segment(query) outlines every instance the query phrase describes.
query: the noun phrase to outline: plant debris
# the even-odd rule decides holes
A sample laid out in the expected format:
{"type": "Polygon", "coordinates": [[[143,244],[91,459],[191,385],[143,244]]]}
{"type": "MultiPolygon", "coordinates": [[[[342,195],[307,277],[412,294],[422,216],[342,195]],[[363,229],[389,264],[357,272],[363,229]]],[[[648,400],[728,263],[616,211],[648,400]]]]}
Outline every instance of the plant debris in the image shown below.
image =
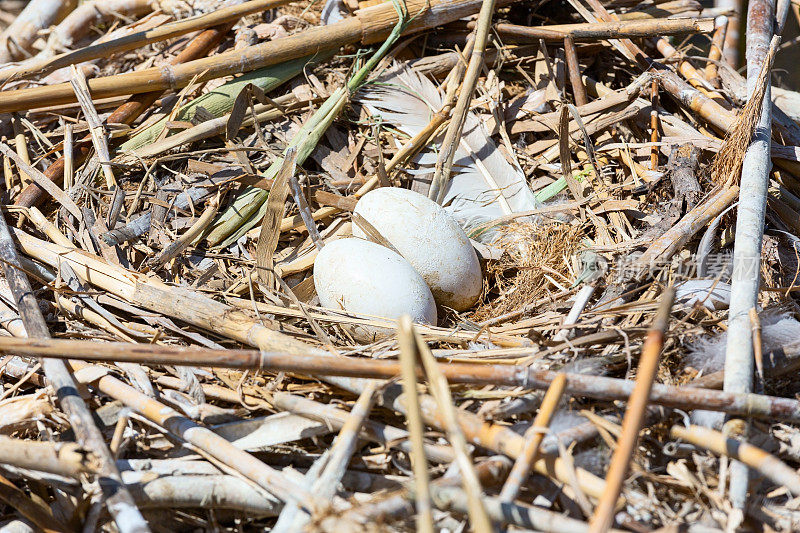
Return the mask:
{"type": "Polygon", "coordinates": [[[754,0],[736,9],[686,1],[552,0],[542,2],[478,0],[195,0],[0,1],[0,143],[4,180],[0,221],[0,531],[495,531],[797,531],[800,520],[800,393],[797,290],[800,283],[800,98],[794,73],[782,74],[774,62],[797,56],[800,1],[754,0]]]}

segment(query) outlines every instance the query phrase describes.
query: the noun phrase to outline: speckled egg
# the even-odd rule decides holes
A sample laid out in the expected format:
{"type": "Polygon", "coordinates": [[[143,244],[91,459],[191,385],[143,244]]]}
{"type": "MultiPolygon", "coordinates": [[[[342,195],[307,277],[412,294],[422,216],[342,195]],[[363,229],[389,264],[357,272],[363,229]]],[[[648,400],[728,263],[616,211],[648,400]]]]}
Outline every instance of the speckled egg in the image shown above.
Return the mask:
{"type": "MultiPolygon", "coordinates": [[[[385,187],[370,191],[358,201],[354,211],[365,219],[408,261],[427,283],[437,303],[462,312],[474,305],[481,295],[483,282],[479,260],[466,234],[456,220],[439,205],[421,194],[406,189],[385,187]]],[[[363,230],[354,223],[353,232],[356,237],[365,237],[363,230]]]]}

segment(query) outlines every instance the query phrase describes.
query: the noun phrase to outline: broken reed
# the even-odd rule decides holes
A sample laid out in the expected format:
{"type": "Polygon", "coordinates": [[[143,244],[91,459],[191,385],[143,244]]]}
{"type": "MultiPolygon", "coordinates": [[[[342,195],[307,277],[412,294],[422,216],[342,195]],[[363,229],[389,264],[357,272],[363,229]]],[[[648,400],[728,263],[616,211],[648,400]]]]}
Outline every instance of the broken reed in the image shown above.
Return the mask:
{"type": "MultiPolygon", "coordinates": [[[[340,385],[348,380],[331,377],[393,379],[401,374],[400,364],[393,360],[375,360],[351,357],[332,358],[328,353],[285,338],[279,333],[264,328],[249,336],[264,335],[266,344],[274,346],[278,351],[241,350],[237,349],[218,350],[193,346],[183,347],[73,340],[0,338],[0,352],[50,358],[113,362],[119,361],[149,364],[182,365],[292,372],[305,375],[324,376],[326,380],[340,385]]],[[[800,400],[747,393],[730,393],[693,387],[654,384],[649,397],[650,403],[688,410],[700,408],[743,416],[800,423],[800,400]]],[[[518,386],[528,389],[546,389],[557,376],[557,372],[532,369],[526,366],[465,363],[448,363],[440,366],[448,382],[465,384],[518,386]]],[[[628,400],[634,388],[632,380],[568,373],[566,394],[609,400],[628,400]]]]}
{"type": "Polygon", "coordinates": [[[760,117],[767,83],[780,37],[775,35],[772,40],[768,54],[759,74],[754,88],[745,106],[726,136],[722,148],[715,156],[709,171],[711,179],[718,184],[726,186],[739,182],[744,157],[753,136],[755,127],[760,117]]]}

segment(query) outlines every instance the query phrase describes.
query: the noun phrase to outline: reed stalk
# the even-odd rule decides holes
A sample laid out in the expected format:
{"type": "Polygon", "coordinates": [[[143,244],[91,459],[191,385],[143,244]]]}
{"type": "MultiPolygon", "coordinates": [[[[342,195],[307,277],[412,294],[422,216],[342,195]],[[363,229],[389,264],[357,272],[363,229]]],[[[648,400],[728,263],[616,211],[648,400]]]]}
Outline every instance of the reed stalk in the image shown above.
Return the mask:
{"type": "Polygon", "coordinates": [[[424,441],[424,427],[418,398],[417,367],[418,353],[411,320],[407,315],[399,319],[398,330],[398,341],[400,349],[400,359],[402,371],[403,388],[408,407],[407,421],[412,449],[410,456],[414,475],[417,531],[421,533],[433,533],[434,528],[427,458],[425,454],[424,441]]]}
{"type": "Polygon", "coordinates": [[[602,533],[609,530],[613,522],[616,503],[623,486],[638,440],[640,431],[645,418],[651,390],[659,367],[665,335],[669,327],[669,320],[675,296],[674,288],[668,287],[662,296],[659,307],[642,349],[635,383],[623,418],[622,431],[613,454],[606,476],[606,491],[601,498],[590,521],[590,533],[602,533]]]}
{"type": "Polygon", "coordinates": [[[465,72],[458,98],[445,134],[437,160],[430,188],[427,196],[441,205],[451,176],[453,163],[456,151],[461,142],[462,132],[480,73],[483,67],[485,51],[495,5],[495,0],[483,0],[475,31],[474,42],[469,63],[465,72]]]}
{"type": "Polygon", "coordinates": [[[289,0],[251,0],[237,5],[227,6],[209,13],[163,25],[153,29],[134,33],[47,58],[34,58],[17,66],[0,71],[0,85],[9,81],[43,76],[64,67],[136,49],[147,45],[181,36],[196,31],[236,21],[247,15],[276,8],[286,4],[289,0]]]}
{"type": "Polygon", "coordinates": [[[566,387],[566,378],[565,374],[560,374],[550,384],[531,427],[526,431],[525,436],[527,443],[523,452],[515,462],[499,496],[500,501],[511,502],[516,498],[521,487],[529,475],[531,466],[538,458],[540,446],[553,415],[557,408],[566,387]]]}

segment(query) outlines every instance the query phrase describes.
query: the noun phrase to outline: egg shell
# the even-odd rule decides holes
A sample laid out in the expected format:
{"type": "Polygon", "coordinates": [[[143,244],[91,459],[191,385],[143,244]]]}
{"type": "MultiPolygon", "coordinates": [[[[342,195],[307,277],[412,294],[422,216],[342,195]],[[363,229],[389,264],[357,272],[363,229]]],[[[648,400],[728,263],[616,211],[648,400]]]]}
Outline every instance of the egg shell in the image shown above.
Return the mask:
{"type": "Polygon", "coordinates": [[[409,262],[392,250],[372,242],[355,238],[344,238],[327,243],[317,256],[314,265],[314,283],[321,305],[330,308],[372,315],[394,320],[405,314],[409,314],[414,322],[436,325],[437,313],[435,301],[426,283],[409,262]]]}
{"type": "MultiPolygon", "coordinates": [[[[466,234],[456,220],[439,205],[421,194],[406,189],[385,187],[370,191],[358,201],[355,211],[370,223],[419,273],[429,286],[437,303],[462,312],[474,305],[482,292],[483,282],[479,259],[466,234]]],[[[354,224],[352,233],[357,237],[366,237],[362,229],[354,224]]]]}

